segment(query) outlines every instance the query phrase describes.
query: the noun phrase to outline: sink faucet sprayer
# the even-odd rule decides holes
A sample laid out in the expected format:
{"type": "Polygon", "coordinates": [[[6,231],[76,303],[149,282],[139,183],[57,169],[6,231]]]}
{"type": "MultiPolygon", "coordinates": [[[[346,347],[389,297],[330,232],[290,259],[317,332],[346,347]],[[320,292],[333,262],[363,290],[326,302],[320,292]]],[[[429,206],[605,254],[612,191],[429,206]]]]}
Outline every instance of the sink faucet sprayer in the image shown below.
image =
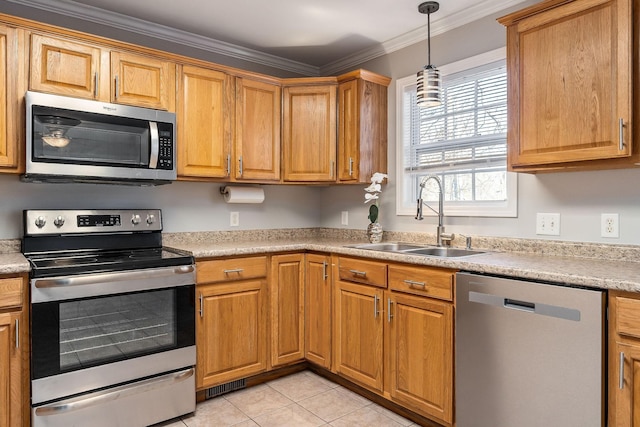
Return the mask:
{"type": "Polygon", "coordinates": [[[445,229],[443,224],[444,212],[443,213],[444,196],[443,187],[440,178],[434,175],[430,175],[422,178],[419,186],[417,204],[417,213],[415,219],[418,220],[423,220],[423,205],[428,207],[431,210],[438,215],[438,223],[436,235],[437,246],[443,246],[444,241],[448,247],[455,236],[453,233],[449,234],[444,233],[445,229]],[[439,197],[438,206],[438,212],[422,200],[422,194],[427,182],[432,179],[435,180],[438,186],[439,197]]]}

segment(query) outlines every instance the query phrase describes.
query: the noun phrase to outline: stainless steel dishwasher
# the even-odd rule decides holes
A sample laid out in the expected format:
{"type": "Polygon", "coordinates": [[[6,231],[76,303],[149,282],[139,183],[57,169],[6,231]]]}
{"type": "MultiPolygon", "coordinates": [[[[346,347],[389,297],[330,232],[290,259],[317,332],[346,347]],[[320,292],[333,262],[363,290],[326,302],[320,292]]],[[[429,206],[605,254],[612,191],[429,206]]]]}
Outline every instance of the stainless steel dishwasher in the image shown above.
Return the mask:
{"type": "Polygon", "coordinates": [[[466,273],[458,273],[456,280],[455,379],[456,427],[575,427],[603,426],[605,415],[605,335],[606,329],[604,313],[606,299],[604,291],[568,287],[466,273]]]}

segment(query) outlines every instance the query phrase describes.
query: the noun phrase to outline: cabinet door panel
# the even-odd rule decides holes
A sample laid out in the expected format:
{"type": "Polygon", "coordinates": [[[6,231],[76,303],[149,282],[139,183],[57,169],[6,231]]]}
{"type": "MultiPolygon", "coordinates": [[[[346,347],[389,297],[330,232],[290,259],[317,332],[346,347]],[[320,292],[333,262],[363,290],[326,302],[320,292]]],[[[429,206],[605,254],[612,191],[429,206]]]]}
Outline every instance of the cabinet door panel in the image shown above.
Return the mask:
{"type": "Polygon", "coordinates": [[[284,151],[283,161],[284,181],[335,181],[336,137],[336,88],[332,85],[319,86],[289,87],[284,89],[283,147],[284,151]]]}
{"type": "Polygon", "coordinates": [[[453,418],[452,410],[453,392],[453,309],[452,304],[391,292],[387,294],[387,302],[390,313],[386,314],[390,330],[387,350],[389,359],[391,380],[390,389],[392,399],[418,412],[433,416],[450,423],[453,418]]]}
{"type": "Polygon", "coordinates": [[[305,299],[305,355],[306,359],[325,368],[330,369],[331,365],[331,287],[331,264],[330,257],[326,255],[307,254],[305,272],[306,276],[305,299]]]}
{"type": "Polygon", "coordinates": [[[127,53],[113,51],[111,55],[111,77],[115,79],[112,102],[171,111],[175,111],[175,64],[168,61],[127,53]]]}
{"type": "Polygon", "coordinates": [[[37,34],[31,35],[30,72],[29,86],[31,90],[54,93],[62,95],[90,99],[100,99],[100,79],[109,79],[108,74],[100,75],[102,63],[102,49],[99,47],[37,34]]]}
{"type": "Polygon", "coordinates": [[[236,133],[235,154],[236,160],[235,179],[258,180],[280,180],[280,154],[281,92],[281,88],[277,85],[254,81],[244,78],[238,78],[236,82],[236,133]]]}
{"type": "Polygon", "coordinates": [[[229,168],[233,118],[233,78],[222,72],[191,66],[183,66],[181,76],[181,99],[178,117],[178,175],[183,177],[220,178],[229,176],[230,172],[229,168]]]}
{"type": "Polygon", "coordinates": [[[23,165],[22,156],[24,141],[23,135],[24,123],[23,102],[24,86],[21,82],[22,78],[26,81],[24,59],[21,59],[18,50],[23,42],[20,38],[24,34],[12,28],[0,26],[0,172],[22,172],[23,165]]]}
{"type": "Polygon", "coordinates": [[[197,317],[196,329],[197,333],[197,388],[204,388],[241,378],[266,370],[267,365],[266,340],[266,323],[265,303],[266,281],[262,280],[202,286],[197,289],[198,295],[202,295],[202,315],[197,317]]]}
{"type": "Polygon", "coordinates": [[[623,158],[631,155],[631,103],[632,99],[631,82],[631,12],[629,0],[620,1],[570,2],[521,20],[508,29],[510,81],[509,100],[509,159],[512,166],[540,165],[588,160],[623,158]],[[620,119],[626,125],[620,132],[620,119]]]}
{"type": "MultiPolygon", "coordinates": [[[[21,377],[22,373],[21,366],[21,352],[16,342],[16,322],[20,317],[20,312],[13,313],[0,313],[0,426],[17,426],[22,425],[22,416],[24,403],[22,394],[21,377]]],[[[24,338],[24,333],[20,335],[24,338]]]]}
{"type": "Polygon", "coordinates": [[[272,268],[270,292],[271,312],[271,360],[272,366],[276,366],[294,362],[304,358],[304,254],[293,254],[291,255],[278,255],[272,257],[272,268]]]}
{"type": "Polygon", "coordinates": [[[383,290],[363,285],[356,285],[343,282],[338,282],[335,301],[336,321],[334,336],[335,361],[337,372],[361,384],[381,392],[383,388],[383,314],[381,310],[383,290]]]}

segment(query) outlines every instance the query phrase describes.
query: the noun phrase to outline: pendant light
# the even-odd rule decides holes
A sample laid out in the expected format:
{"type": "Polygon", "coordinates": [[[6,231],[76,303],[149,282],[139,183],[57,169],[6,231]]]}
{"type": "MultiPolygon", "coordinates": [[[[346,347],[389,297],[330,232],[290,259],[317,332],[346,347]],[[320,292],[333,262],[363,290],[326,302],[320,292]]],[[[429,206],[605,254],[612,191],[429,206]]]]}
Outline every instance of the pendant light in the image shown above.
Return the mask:
{"type": "Polygon", "coordinates": [[[430,14],[436,12],[439,8],[439,3],[434,1],[428,1],[420,4],[418,7],[419,12],[423,14],[427,14],[428,28],[428,64],[421,70],[417,74],[417,103],[419,107],[435,107],[441,105],[441,95],[440,86],[441,82],[440,73],[431,63],[430,26],[430,14]]]}

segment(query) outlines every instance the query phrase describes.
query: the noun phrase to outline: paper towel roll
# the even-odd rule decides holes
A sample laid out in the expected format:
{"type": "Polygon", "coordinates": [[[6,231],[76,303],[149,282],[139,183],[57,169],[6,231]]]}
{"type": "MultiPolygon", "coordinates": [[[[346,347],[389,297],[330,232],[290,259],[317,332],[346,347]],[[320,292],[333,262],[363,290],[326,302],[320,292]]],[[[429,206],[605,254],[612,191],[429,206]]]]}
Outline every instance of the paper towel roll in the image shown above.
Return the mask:
{"type": "Polygon", "coordinates": [[[221,189],[226,203],[262,203],[265,197],[263,188],[259,187],[248,187],[226,186],[221,189]]]}

